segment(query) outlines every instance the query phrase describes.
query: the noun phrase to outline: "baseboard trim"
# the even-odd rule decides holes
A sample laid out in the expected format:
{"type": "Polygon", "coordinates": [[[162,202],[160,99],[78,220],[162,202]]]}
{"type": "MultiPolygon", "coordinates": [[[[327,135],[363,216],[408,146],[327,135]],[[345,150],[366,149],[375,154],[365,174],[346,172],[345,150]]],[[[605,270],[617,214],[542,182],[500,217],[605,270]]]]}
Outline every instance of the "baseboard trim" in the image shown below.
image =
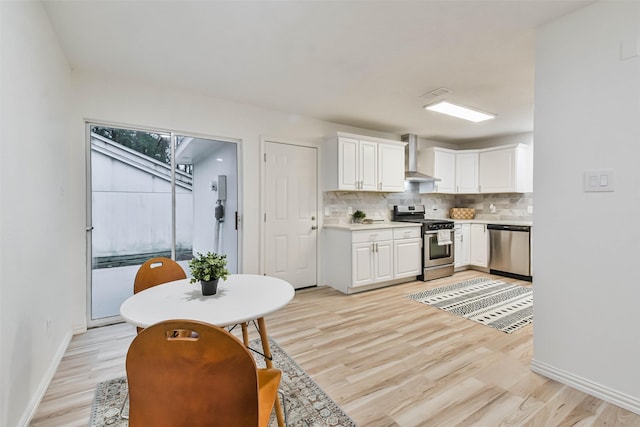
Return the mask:
{"type": "Polygon", "coordinates": [[[39,405],[43,398],[55,374],[72,338],[72,332],[71,330],[66,333],[61,342],[51,363],[38,387],[24,413],[18,425],[23,427],[27,427],[30,423],[37,410],[39,405]]]}
{"type": "Polygon", "coordinates": [[[628,395],[589,380],[575,375],[566,371],[533,359],[530,366],[532,371],[539,374],[557,381],[613,404],[633,412],[640,415],[640,399],[628,395]]]}

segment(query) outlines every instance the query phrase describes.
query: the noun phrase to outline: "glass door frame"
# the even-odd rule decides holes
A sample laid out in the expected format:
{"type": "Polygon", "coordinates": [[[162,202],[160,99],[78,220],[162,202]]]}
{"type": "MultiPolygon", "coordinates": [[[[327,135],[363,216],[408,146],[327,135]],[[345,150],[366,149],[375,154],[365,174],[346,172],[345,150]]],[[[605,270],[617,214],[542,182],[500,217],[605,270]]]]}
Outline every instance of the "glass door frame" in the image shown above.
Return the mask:
{"type": "Polygon", "coordinates": [[[88,328],[103,326],[123,322],[122,316],[118,315],[96,319],[92,319],[92,273],[93,268],[92,255],[92,232],[93,228],[92,207],[92,194],[93,188],[92,184],[91,149],[91,127],[96,126],[101,126],[145,132],[166,134],[170,135],[171,169],[171,258],[176,259],[176,175],[176,161],[175,157],[177,136],[190,137],[236,144],[236,168],[238,185],[237,206],[238,211],[236,220],[237,242],[237,264],[238,272],[242,271],[243,258],[242,253],[242,228],[241,213],[243,209],[243,198],[241,197],[243,185],[243,176],[241,168],[242,162],[242,140],[233,138],[215,136],[157,128],[151,128],[121,124],[100,120],[85,120],[85,145],[86,195],[86,319],[88,328]]]}

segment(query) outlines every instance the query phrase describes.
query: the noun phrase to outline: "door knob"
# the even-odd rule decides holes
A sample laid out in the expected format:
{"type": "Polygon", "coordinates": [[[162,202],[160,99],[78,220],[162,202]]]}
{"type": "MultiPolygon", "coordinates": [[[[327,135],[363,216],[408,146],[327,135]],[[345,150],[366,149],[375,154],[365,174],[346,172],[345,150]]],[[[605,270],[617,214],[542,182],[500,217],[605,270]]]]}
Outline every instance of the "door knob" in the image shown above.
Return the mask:
{"type": "Polygon", "coordinates": [[[313,225],[311,227],[312,230],[316,230],[317,228],[317,226],[313,225]]]}
{"type": "Polygon", "coordinates": [[[316,218],[317,217],[313,216],[312,215],[311,220],[316,220],[316,218]]]}

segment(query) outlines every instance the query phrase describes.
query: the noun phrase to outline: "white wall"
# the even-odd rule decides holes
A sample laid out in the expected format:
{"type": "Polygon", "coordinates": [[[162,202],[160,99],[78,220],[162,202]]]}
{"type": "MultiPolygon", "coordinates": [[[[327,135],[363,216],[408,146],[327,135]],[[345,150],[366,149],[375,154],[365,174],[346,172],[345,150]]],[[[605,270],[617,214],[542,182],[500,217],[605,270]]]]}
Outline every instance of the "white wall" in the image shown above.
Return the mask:
{"type": "Polygon", "coordinates": [[[1,7],[1,69],[0,182],[2,200],[0,225],[2,232],[0,251],[0,322],[2,346],[0,356],[0,426],[23,426],[44,393],[71,336],[72,328],[71,307],[85,306],[83,300],[75,298],[74,291],[84,283],[84,154],[68,136],[70,71],[40,2],[2,2],[1,7]]]}
{"type": "Polygon", "coordinates": [[[217,235],[215,227],[216,223],[214,215],[218,192],[209,190],[209,182],[218,180],[218,175],[225,175],[227,184],[226,199],[223,204],[225,208],[225,219],[220,225],[220,253],[227,254],[228,269],[232,273],[238,272],[238,233],[235,229],[235,212],[238,206],[237,144],[228,141],[222,145],[215,151],[203,158],[194,159],[193,191],[193,249],[194,253],[198,252],[205,253],[209,251],[218,252],[215,247],[217,235]]]}
{"type": "Polygon", "coordinates": [[[640,413],[640,328],[638,258],[640,251],[640,229],[635,222],[640,203],[640,56],[623,61],[620,57],[621,40],[631,39],[635,50],[640,32],[640,2],[600,2],[549,24],[539,32],[536,60],[535,157],[534,257],[535,261],[534,350],[533,370],[547,375],[640,413]],[[583,193],[583,171],[602,168],[615,170],[615,192],[583,193]]]}
{"type": "MultiPolygon", "coordinates": [[[[93,151],[91,155],[92,178],[91,182],[92,188],[92,257],[107,257],[134,254],[148,253],[170,249],[172,236],[171,191],[170,168],[158,170],[163,177],[156,176],[98,151],[93,151]]],[[[193,239],[193,195],[191,190],[176,185],[176,228],[181,231],[177,234],[177,244],[191,247],[193,239]]]]}

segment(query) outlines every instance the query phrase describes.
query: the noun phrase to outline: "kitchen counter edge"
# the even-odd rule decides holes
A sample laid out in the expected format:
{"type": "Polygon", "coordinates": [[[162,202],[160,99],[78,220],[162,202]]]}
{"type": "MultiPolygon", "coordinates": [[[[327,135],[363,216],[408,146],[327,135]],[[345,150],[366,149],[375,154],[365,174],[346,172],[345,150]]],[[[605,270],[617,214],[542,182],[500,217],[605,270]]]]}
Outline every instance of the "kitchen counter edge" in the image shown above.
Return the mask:
{"type": "Polygon", "coordinates": [[[322,228],[333,229],[345,230],[352,231],[365,230],[384,229],[395,228],[416,227],[420,227],[420,223],[398,222],[381,222],[383,223],[363,224],[325,224],[322,228]]]}
{"type": "Polygon", "coordinates": [[[528,226],[534,226],[532,221],[508,220],[489,220],[481,219],[465,220],[453,219],[454,223],[459,224],[469,223],[471,224],[475,223],[482,224],[490,224],[505,225],[528,226]]]}

